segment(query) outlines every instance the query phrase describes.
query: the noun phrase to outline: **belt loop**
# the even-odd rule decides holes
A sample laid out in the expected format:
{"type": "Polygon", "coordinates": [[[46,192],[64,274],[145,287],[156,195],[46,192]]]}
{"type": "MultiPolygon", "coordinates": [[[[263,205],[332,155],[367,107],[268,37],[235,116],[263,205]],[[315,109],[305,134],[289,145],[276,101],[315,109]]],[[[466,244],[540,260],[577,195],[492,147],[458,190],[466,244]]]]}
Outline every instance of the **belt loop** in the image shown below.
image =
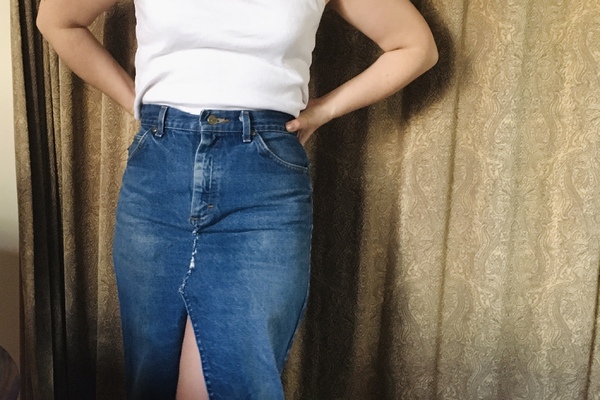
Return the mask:
{"type": "Polygon", "coordinates": [[[166,113],[167,113],[168,106],[162,105],[158,115],[158,128],[156,134],[155,132],[155,136],[160,137],[162,137],[164,133],[164,129],[166,113]]]}
{"type": "Polygon", "coordinates": [[[243,110],[239,118],[243,125],[243,133],[242,138],[244,143],[252,142],[251,141],[251,127],[249,113],[247,110],[243,110]]]}

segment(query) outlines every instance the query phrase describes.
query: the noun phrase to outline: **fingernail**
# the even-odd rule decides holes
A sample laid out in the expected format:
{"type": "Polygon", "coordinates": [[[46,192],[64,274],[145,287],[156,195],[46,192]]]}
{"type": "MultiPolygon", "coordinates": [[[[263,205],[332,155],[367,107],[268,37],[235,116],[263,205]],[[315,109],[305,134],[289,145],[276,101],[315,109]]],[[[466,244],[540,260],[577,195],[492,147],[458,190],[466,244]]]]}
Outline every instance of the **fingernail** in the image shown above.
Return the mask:
{"type": "Polygon", "coordinates": [[[286,129],[289,131],[293,130],[292,129],[292,125],[293,124],[290,123],[286,124],[286,129]]]}

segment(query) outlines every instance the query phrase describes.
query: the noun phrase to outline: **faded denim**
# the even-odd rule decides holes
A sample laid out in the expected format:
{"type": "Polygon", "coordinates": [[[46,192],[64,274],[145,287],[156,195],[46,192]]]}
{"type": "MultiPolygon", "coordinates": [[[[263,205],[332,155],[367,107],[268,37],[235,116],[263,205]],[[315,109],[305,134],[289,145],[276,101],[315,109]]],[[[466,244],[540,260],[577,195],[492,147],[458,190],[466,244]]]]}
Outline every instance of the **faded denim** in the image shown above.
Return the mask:
{"type": "Polygon", "coordinates": [[[307,154],[295,135],[286,131],[285,124],[293,116],[276,111],[208,110],[196,116],[167,106],[143,105],[141,113],[141,127],[128,150],[129,157],[118,204],[114,243],[114,260],[122,319],[128,399],[175,399],[181,345],[187,314],[192,318],[210,400],[261,399],[284,399],[281,375],[293,339],[304,314],[309,290],[310,246],[312,227],[312,191],[307,154]]]}

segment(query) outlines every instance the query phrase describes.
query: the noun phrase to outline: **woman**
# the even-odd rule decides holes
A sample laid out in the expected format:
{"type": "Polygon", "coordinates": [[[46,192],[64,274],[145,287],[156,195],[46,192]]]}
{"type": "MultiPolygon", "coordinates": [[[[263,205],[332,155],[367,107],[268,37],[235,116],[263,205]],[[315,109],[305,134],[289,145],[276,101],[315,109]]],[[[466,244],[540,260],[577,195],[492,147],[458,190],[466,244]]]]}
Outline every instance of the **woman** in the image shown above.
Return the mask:
{"type": "Polygon", "coordinates": [[[138,44],[135,83],[85,27],[117,0],[41,0],[37,26],[62,59],[80,77],[106,94],[141,120],[141,128],[131,144],[118,205],[114,247],[114,258],[121,310],[129,399],[283,399],[281,372],[306,305],[309,279],[310,242],[312,229],[312,192],[306,154],[302,146],[321,124],[394,94],[437,62],[437,50],[427,24],[409,0],[323,0],[179,0],[175,2],[135,0],[138,44]],[[309,70],[316,31],[326,5],[381,46],[384,52],[374,65],[323,97],[308,99],[309,70]]]}

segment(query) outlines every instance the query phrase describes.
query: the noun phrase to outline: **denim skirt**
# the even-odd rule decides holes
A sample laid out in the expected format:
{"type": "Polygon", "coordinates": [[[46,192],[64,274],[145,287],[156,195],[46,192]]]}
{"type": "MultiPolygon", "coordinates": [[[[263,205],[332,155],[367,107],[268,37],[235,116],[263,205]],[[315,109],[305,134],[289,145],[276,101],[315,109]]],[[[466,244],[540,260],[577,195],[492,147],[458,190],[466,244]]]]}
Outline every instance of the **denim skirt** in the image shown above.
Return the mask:
{"type": "Polygon", "coordinates": [[[210,400],[261,399],[284,399],[281,374],[293,340],[305,311],[309,288],[311,234],[312,230],[312,191],[307,154],[295,134],[286,131],[285,123],[294,118],[289,114],[265,110],[205,110],[198,116],[171,107],[156,105],[142,105],[141,126],[130,147],[117,209],[113,252],[122,323],[128,399],[175,399],[181,347],[187,315],[191,319],[201,357],[205,380],[210,400]]]}

